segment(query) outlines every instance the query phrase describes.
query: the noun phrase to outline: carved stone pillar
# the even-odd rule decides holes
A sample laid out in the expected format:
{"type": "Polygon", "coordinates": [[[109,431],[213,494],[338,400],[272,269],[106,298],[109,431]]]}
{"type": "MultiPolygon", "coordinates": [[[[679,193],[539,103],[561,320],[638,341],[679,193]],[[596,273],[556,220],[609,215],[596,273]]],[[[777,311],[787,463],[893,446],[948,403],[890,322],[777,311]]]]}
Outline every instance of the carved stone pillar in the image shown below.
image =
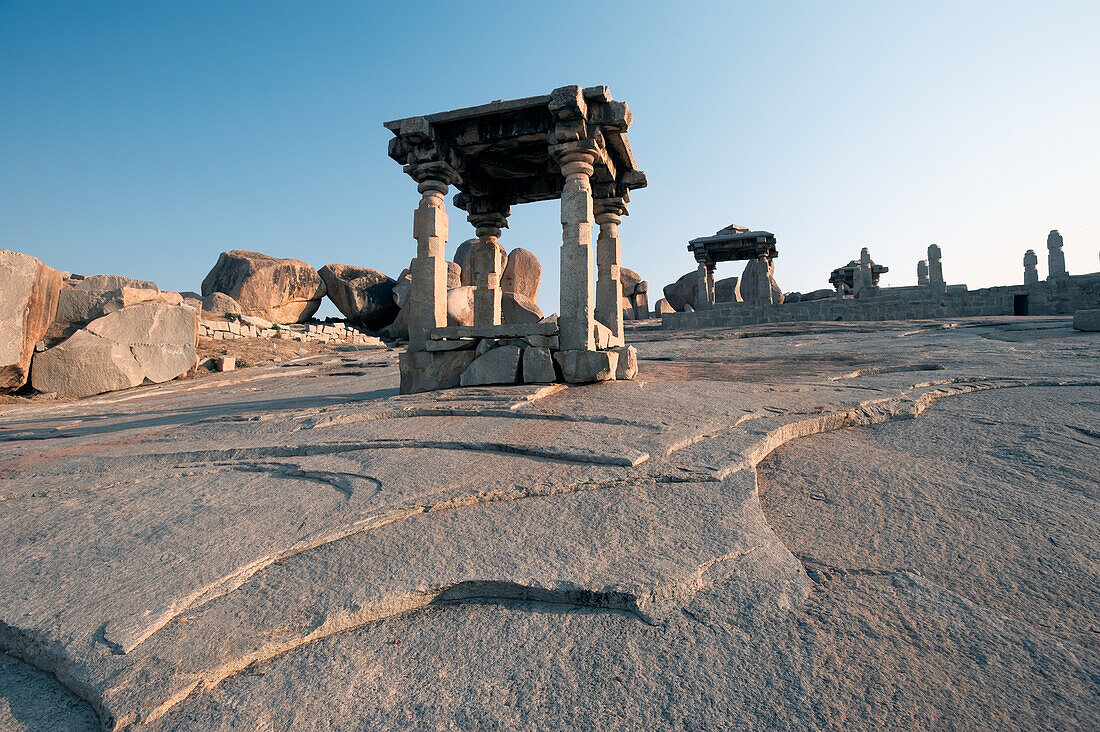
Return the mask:
{"type": "Polygon", "coordinates": [[[448,236],[448,219],[445,209],[444,197],[448,188],[447,184],[439,180],[425,178],[417,187],[423,197],[414,215],[413,235],[417,242],[417,256],[413,259],[410,272],[411,282],[409,325],[409,352],[425,351],[431,329],[447,325],[446,296],[447,267],[445,257],[445,246],[448,236]]]}
{"type": "Polygon", "coordinates": [[[623,294],[621,280],[621,247],[618,229],[622,215],[626,213],[626,207],[621,197],[596,199],[594,204],[595,220],[599,227],[596,256],[597,272],[595,299],[595,318],[610,329],[614,338],[621,339],[624,335],[622,302],[623,294]]]}
{"type": "Polygon", "coordinates": [[[473,226],[480,242],[474,246],[470,259],[473,268],[474,300],[473,321],[475,325],[501,325],[501,299],[500,280],[503,268],[502,251],[498,241],[503,228],[507,228],[507,217],[510,212],[509,206],[501,202],[487,199],[473,199],[467,205],[468,219],[473,226]]]}
{"type": "Polygon", "coordinates": [[[933,292],[942,293],[946,291],[946,286],[942,270],[941,255],[941,250],[939,246],[935,244],[930,244],[927,251],[928,275],[929,279],[928,286],[933,292]]]}
{"type": "Polygon", "coordinates": [[[1063,239],[1058,230],[1051,230],[1047,238],[1048,258],[1048,280],[1052,280],[1063,279],[1068,277],[1063,249],[1063,239]]]}
{"type": "Polygon", "coordinates": [[[1024,284],[1028,286],[1035,285],[1039,282],[1039,278],[1037,268],[1038,258],[1034,250],[1029,249],[1025,253],[1023,260],[1024,270],[1024,284]]]}
{"type": "Polygon", "coordinates": [[[594,351],[594,314],[592,290],[593,262],[592,244],[593,208],[591,181],[595,153],[577,146],[560,146],[566,148],[557,155],[565,179],[561,199],[561,221],[563,229],[563,240],[560,256],[560,311],[559,316],[560,346],[563,351],[578,350],[594,351]]]}
{"type": "Polygon", "coordinates": [[[714,276],[715,264],[710,262],[703,262],[698,265],[698,283],[697,296],[695,302],[695,306],[696,310],[706,310],[713,309],[716,300],[714,276]]]}

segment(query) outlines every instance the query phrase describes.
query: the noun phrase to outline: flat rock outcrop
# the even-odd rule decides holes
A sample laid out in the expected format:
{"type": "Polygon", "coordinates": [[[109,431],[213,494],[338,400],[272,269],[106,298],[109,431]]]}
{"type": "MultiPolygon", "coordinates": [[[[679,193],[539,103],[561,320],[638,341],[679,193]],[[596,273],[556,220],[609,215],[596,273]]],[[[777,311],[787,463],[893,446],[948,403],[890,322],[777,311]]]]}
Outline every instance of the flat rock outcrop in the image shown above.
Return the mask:
{"type": "Polygon", "coordinates": [[[45,335],[56,314],[62,282],[61,273],[32,256],[8,250],[0,250],[0,390],[20,388],[26,383],[36,343],[45,335]]]}
{"type": "Polygon", "coordinates": [[[315,314],[327,290],[324,282],[313,267],[297,259],[280,259],[249,250],[233,250],[221,254],[217,262],[202,282],[202,293],[204,297],[216,292],[226,293],[239,303],[244,314],[260,316],[279,324],[304,322],[315,314]]]}
{"type": "Polygon", "coordinates": [[[349,322],[374,330],[380,329],[392,323],[398,311],[393,292],[396,281],[374,269],[344,264],[327,264],[318,271],[326,286],[327,295],[349,322]]]}
{"type": "Polygon", "coordinates": [[[500,280],[500,286],[503,292],[519,294],[532,302],[536,302],[541,281],[542,267],[537,257],[531,252],[522,248],[516,248],[507,254],[507,262],[500,280]]]}
{"type": "MultiPolygon", "coordinates": [[[[0,565],[0,650],[44,672],[21,697],[0,667],[0,729],[85,703],[104,728],[163,732],[267,728],[276,719],[296,727],[632,729],[874,728],[887,718],[902,727],[1096,729],[1100,724],[1097,695],[1096,471],[1088,443],[1099,391],[1093,336],[1071,330],[1067,318],[989,318],[978,328],[913,328],[913,324],[785,324],[743,329],[749,341],[715,330],[637,338],[639,380],[583,385],[473,386],[443,394],[399,394],[397,359],[422,358],[456,385],[479,351],[458,350],[443,358],[381,350],[328,354],[86,401],[33,403],[0,412],[0,529],[13,550],[0,565]],[[75,691],[83,702],[46,691],[51,683],[75,691]]],[[[546,346],[530,344],[521,362],[543,361],[546,346]]],[[[627,348],[615,354],[614,372],[633,366],[627,348]]]]}
{"type": "Polygon", "coordinates": [[[95,320],[60,344],[36,355],[31,373],[31,384],[36,390],[66,397],[81,397],[133,387],[146,383],[160,383],[180,376],[195,367],[197,352],[196,347],[199,313],[189,306],[158,303],[143,303],[114,312],[95,320]]]}

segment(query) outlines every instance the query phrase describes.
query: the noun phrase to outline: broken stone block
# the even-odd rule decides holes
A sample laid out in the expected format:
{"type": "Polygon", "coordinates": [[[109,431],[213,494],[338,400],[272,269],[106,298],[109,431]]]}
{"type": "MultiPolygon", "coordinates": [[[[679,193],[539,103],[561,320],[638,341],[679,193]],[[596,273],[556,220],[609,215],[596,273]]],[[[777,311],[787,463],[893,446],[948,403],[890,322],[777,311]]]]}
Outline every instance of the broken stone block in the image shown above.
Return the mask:
{"type": "Polygon", "coordinates": [[[137,386],[144,383],[159,383],[173,379],[189,371],[196,363],[197,349],[198,313],[191,307],[158,303],[144,303],[111,313],[94,321],[57,346],[37,355],[34,360],[31,376],[31,384],[37,391],[58,393],[63,396],[80,397],[137,386]]]}
{"type": "Polygon", "coordinates": [[[529,347],[523,352],[522,363],[522,374],[524,383],[551,383],[558,380],[550,350],[546,348],[529,347]]]}
{"type": "Polygon", "coordinates": [[[630,380],[634,378],[638,371],[638,363],[637,352],[634,346],[625,346],[612,349],[612,351],[618,354],[618,362],[616,367],[615,376],[615,380],[630,380]]]}
{"type": "Polygon", "coordinates": [[[562,371],[563,379],[568,383],[587,383],[610,380],[614,380],[619,356],[615,351],[608,351],[566,350],[557,352],[554,357],[562,371]]]}
{"type": "Polygon", "coordinates": [[[457,351],[435,352],[424,351],[412,352],[406,351],[399,354],[399,366],[401,382],[400,392],[404,394],[422,392],[455,387],[459,385],[462,373],[474,360],[476,356],[473,350],[459,350],[457,351]]]}
{"type": "Polygon", "coordinates": [[[1100,309],[1088,309],[1086,310],[1078,310],[1074,312],[1072,323],[1072,327],[1077,330],[1092,332],[1100,332],[1100,309]]]}
{"type": "Polygon", "coordinates": [[[18,389],[26,383],[36,343],[45,335],[56,315],[62,283],[61,273],[32,256],[7,250],[0,250],[0,389],[18,389]]]}
{"type": "Polygon", "coordinates": [[[234,356],[224,355],[225,356],[218,357],[214,359],[215,363],[215,370],[221,372],[230,371],[235,370],[236,364],[236,360],[234,356]]]}
{"type": "Polygon", "coordinates": [[[502,324],[536,323],[543,317],[542,312],[534,302],[522,294],[513,292],[503,292],[501,299],[501,308],[502,324]]]}
{"type": "Polygon", "coordinates": [[[516,383],[521,355],[521,351],[517,346],[503,345],[491,349],[476,358],[461,374],[460,382],[461,386],[468,386],[516,383]]]}

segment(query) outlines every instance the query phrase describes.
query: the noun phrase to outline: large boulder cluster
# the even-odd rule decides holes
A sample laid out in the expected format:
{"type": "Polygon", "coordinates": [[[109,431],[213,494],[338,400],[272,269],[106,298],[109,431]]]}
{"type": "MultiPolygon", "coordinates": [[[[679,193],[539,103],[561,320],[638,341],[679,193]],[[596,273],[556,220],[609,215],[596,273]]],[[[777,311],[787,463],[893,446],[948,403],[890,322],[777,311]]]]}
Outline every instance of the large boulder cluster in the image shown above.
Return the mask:
{"type": "Polygon", "coordinates": [[[80,397],[178,378],[196,367],[199,310],[184,303],[181,293],[161,291],[155,283],[114,275],[66,275],[25,254],[0,249],[0,389],[17,390],[29,383],[34,390],[66,397],[80,397]]]}

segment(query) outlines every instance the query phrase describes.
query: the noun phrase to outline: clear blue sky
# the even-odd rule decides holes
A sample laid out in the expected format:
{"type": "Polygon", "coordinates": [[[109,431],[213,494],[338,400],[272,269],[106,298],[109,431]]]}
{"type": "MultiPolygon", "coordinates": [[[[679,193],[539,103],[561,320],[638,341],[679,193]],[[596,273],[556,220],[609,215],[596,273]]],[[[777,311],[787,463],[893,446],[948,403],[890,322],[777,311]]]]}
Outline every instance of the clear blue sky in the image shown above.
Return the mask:
{"type": "MultiPolygon", "coordinates": [[[[1100,2],[697,2],[409,3],[162,0],[0,0],[0,247],[32,253],[56,268],[84,273],[119,273],[155,280],[165,289],[195,290],[221,250],[242,248],[302,259],[316,266],[345,261],[397,275],[415,252],[411,232],[416,186],[386,154],[386,120],[549,91],[564,84],[607,84],[635,113],[630,141],[651,185],[636,193],[622,228],[624,264],[639,271],[654,291],[692,267],[685,241],[732,223],[770,230],[778,236],[777,280],[786,291],[826,287],[828,273],[869,246],[875,260],[891,267],[887,284],[911,284],[929,242],[942,245],[946,279],[976,286],[1021,282],[1023,250],[1036,248],[1045,277],[1045,236],[1052,227],[1063,231],[1070,273],[1100,270],[1100,2]]],[[[517,206],[501,243],[532,249],[544,263],[543,308],[557,311],[557,204],[517,206]]],[[[451,251],[473,232],[461,212],[451,207],[451,251]]],[[[718,276],[740,274],[728,264],[718,276]]]]}

